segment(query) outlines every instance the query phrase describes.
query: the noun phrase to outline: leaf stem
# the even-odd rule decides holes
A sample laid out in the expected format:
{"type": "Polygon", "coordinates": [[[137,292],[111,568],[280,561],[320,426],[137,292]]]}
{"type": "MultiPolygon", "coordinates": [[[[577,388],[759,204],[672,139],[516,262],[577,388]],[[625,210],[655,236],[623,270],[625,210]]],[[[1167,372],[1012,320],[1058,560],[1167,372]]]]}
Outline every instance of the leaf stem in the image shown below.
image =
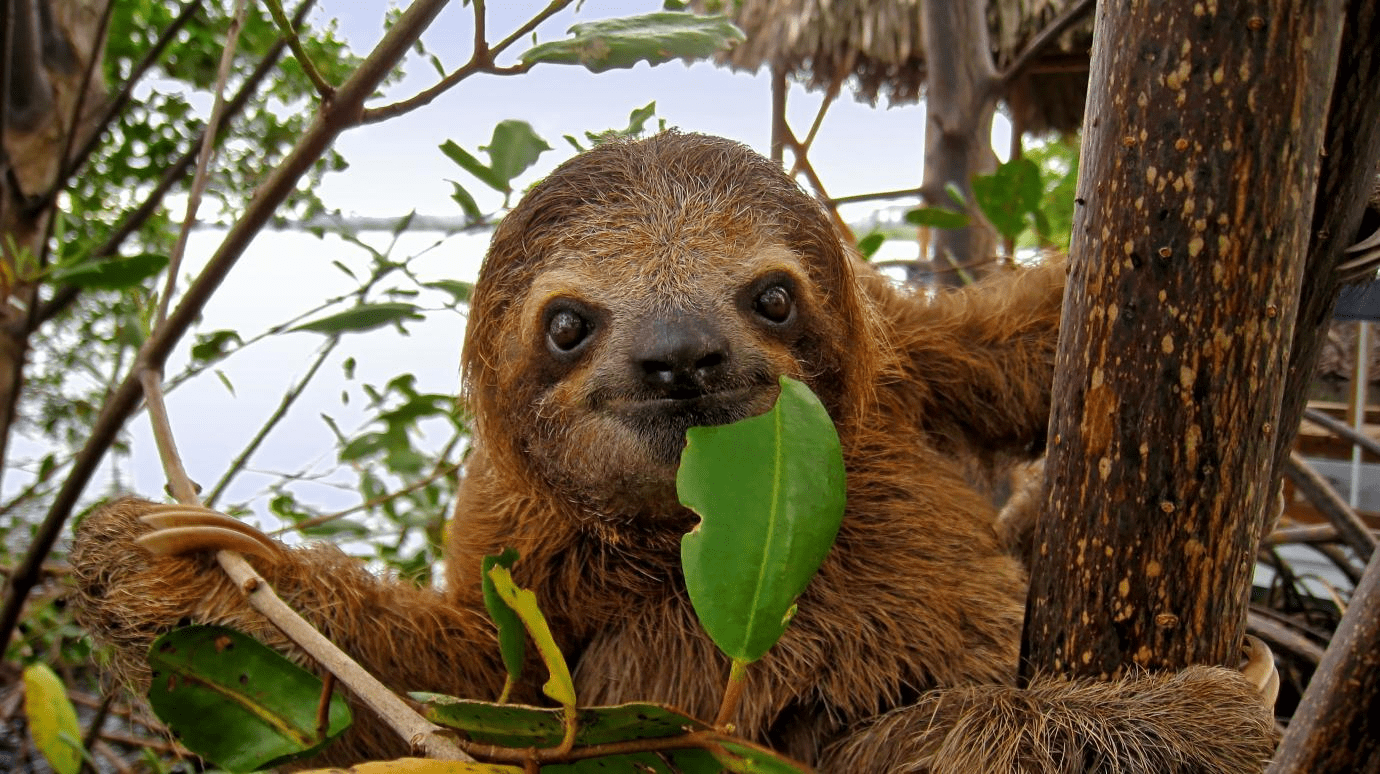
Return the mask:
{"type": "Polygon", "coordinates": [[[725,732],[731,730],[731,720],[740,702],[741,697],[746,684],[746,670],[749,663],[737,659],[733,659],[728,680],[721,705],[713,724],[715,728],[725,732]]]}

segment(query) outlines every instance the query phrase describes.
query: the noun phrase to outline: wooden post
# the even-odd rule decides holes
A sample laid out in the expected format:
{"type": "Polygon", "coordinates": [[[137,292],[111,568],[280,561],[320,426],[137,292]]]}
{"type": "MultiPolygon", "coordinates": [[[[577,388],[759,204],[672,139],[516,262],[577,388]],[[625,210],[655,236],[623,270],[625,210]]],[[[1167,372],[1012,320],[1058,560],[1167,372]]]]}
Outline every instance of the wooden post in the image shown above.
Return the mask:
{"type": "Polygon", "coordinates": [[[1279,416],[1340,33],[1341,0],[1244,4],[1103,0],[1098,6],[1069,281],[1056,368],[1044,514],[1037,528],[1022,670],[1114,677],[1129,665],[1174,669],[1192,663],[1236,664],[1264,507],[1274,498],[1273,463],[1279,416]]]}

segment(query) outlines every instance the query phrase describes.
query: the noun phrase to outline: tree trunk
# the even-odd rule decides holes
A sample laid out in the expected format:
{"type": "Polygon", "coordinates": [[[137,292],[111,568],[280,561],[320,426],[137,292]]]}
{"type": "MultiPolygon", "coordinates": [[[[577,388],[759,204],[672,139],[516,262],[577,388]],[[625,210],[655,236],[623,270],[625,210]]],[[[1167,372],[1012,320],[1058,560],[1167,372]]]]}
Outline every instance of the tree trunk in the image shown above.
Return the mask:
{"type": "Polygon", "coordinates": [[[1057,358],[1044,516],[1037,527],[1027,623],[1022,647],[1024,675],[1036,670],[1083,676],[1116,676],[1130,665],[1173,669],[1192,663],[1236,664],[1264,507],[1274,499],[1273,464],[1282,398],[1340,33],[1341,0],[1260,5],[1104,1],[1099,4],[1081,167],[1068,290],[1057,358]]]}
{"type": "Polygon", "coordinates": [[[996,246],[995,235],[972,202],[972,176],[993,172],[997,162],[990,143],[992,121],[996,105],[994,85],[997,76],[992,62],[986,16],[986,3],[981,0],[927,0],[923,4],[923,42],[927,53],[925,158],[922,188],[928,205],[952,209],[956,207],[946,190],[954,186],[967,202],[972,225],[959,229],[936,229],[931,241],[930,262],[938,285],[959,286],[987,271],[996,246]]]}

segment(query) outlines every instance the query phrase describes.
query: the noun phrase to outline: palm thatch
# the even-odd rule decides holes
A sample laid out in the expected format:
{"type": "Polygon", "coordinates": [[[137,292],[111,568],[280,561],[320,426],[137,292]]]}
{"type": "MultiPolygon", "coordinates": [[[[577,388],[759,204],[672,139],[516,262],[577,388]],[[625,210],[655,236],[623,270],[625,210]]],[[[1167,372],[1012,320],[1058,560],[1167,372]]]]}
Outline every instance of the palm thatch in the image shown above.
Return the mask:
{"type": "MultiPolygon", "coordinates": [[[[883,95],[892,105],[914,102],[921,96],[926,74],[921,0],[740,0],[720,3],[746,34],[746,39],[722,58],[731,68],[756,72],[764,65],[795,75],[813,89],[846,82],[858,98],[871,102],[883,95]]],[[[1036,59],[1025,75],[1011,84],[1004,95],[1019,124],[1029,131],[1076,128],[1082,120],[1092,23],[1085,20],[1063,34],[1036,59]]],[[[1074,0],[992,0],[987,9],[994,63],[999,71],[1007,67],[1040,31],[1074,0]]],[[[700,7],[714,6],[715,2],[701,0],[700,7]]]]}

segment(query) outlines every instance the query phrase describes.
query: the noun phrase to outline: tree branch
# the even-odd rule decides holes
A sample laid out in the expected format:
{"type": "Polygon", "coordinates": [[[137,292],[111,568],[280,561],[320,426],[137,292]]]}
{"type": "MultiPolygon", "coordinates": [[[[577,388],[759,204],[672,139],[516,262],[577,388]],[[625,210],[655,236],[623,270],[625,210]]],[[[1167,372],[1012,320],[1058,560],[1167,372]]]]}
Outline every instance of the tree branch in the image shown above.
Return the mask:
{"type": "MultiPolygon", "coordinates": [[[[529,67],[521,65],[510,68],[495,68],[492,60],[507,49],[517,40],[528,34],[541,23],[570,4],[573,0],[552,0],[548,6],[507,37],[492,47],[476,44],[471,60],[431,87],[407,99],[387,105],[364,110],[361,123],[368,124],[379,122],[404,114],[428,104],[466,78],[478,72],[509,75],[525,72],[529,67]]],[[[476,3],[477,22],[483,19],[483,12],[476,3]]],[[[483,34],[477,30],[476,35],[483,34]]]]}
{"type": "Polygon", "coordinates": [[[256,192],[240,219],[232,226],[221,245],[168,320],[145,343],[130,372],[103,407],[82,450],[78,453],[71,471],[38,528],[28,552],[14,575],[0,617],[0,642],[7,642],[18,620],[26,597],[36,582],[43,557],[49,553],[83,490],[141,395],[140,376],[146,369],[158,369],[251,241],[310,168],[342,131],[359,123],[364,102],[442,8],[447,0],[415,0],[351,78],[338,90],[336,99],[324,108],[310,128],[256,192]]]}
{"type": "Polygon", "coordinates": [[[284,12],[281,0],[264,0],[271,16],[282,32],[288,46],[303,69],[304,73],[314,86],[324,102],[333,98],[336,89],[319,72],[303,47],[296,28],[300,21],[289,20],[284,12]]]}

